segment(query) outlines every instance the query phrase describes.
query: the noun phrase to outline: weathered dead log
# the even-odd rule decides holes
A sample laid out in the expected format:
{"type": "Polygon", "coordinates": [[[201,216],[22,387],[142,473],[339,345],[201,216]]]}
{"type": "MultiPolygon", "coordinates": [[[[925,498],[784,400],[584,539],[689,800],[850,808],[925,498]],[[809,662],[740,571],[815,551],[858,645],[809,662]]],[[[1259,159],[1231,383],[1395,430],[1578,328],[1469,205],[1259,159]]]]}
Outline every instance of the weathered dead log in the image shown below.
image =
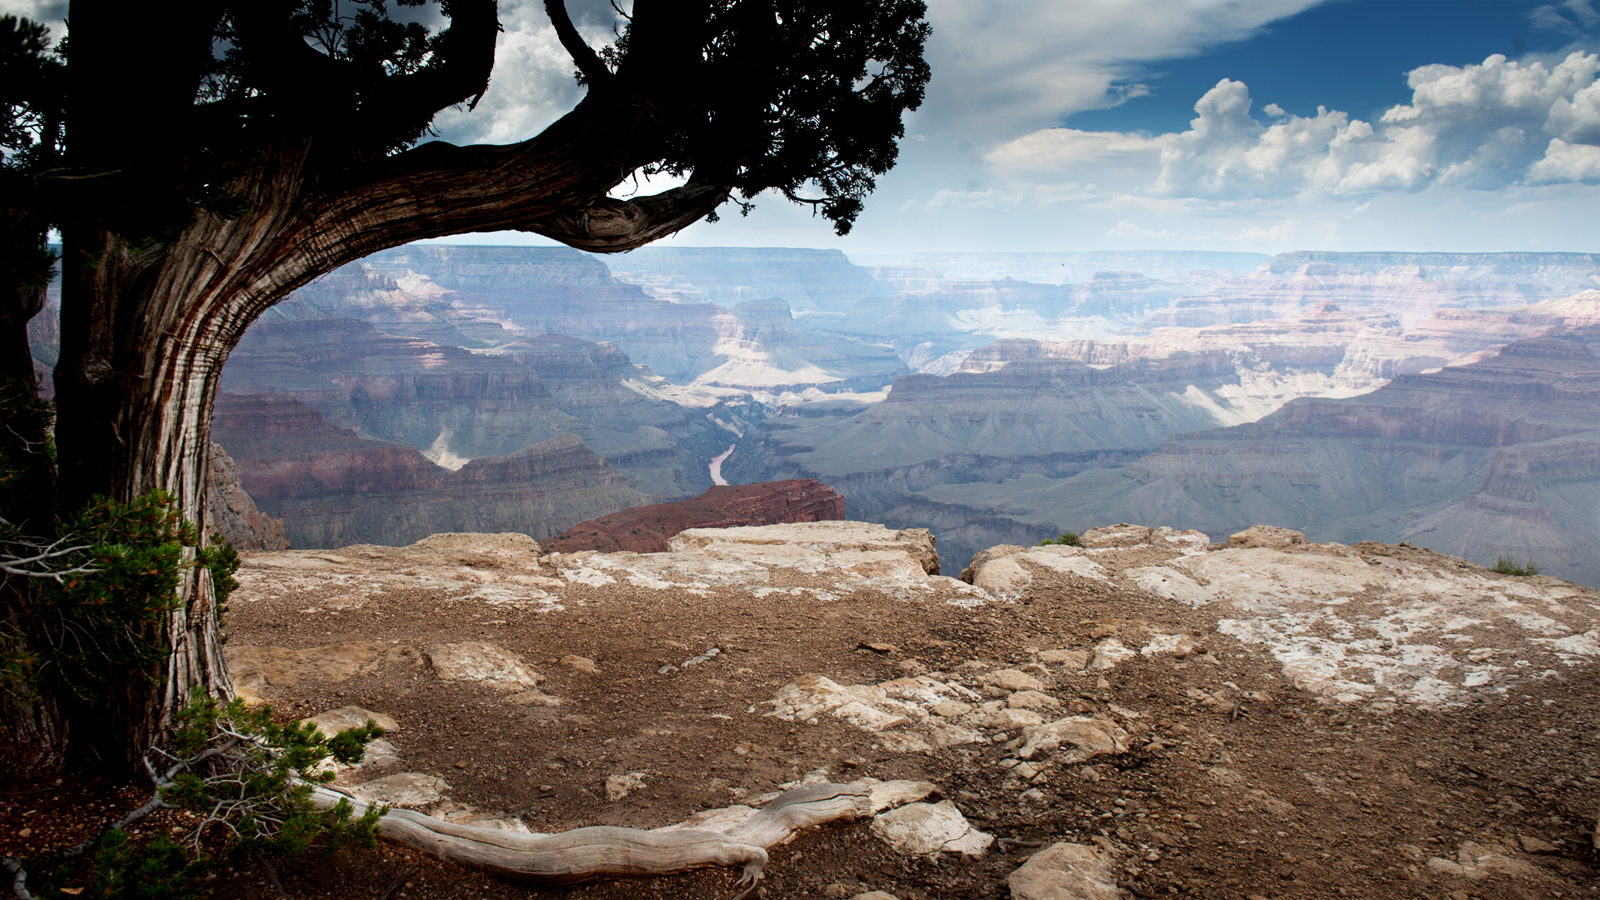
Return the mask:
{"type": "MultiPolygon", "coordinates": [[[[722,831],[689,828],[669,831],[652,831],[610,826],[586,827],[558,834],[528,834],[452,823],[409,810],[391,809],[379,823],[383,836],[447,860],[460,862],[503,875],[556,883],[568,883],[606,877],[670,874],[708,866],[743,866],[740,885],[754,885],[768,860],[767,849],[788,840],[798,830],[825,822],[867,816],[873,812],[870,786],[863,783],[840,784],[824,783],[788,791],[739,824],[722,831]]],[[[369,806],[329,787],[318,786],[312,797],[320,808],[329,808],[341,800],[350,801],[358,816],[369,806]]]]}

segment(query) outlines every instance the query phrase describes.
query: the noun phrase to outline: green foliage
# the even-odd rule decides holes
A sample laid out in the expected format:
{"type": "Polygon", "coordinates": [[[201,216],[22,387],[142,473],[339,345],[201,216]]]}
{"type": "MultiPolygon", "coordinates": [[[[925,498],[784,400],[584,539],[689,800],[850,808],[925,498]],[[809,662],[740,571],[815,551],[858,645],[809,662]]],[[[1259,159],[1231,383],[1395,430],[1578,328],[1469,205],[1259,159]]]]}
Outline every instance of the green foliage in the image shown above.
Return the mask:
{"type": "MultiPolygon", "coordinates": [[[[298,856],[316,847],[331,852],[343,847],[374,845],[386,807],[371,807],[358,818],[347,800],[326,811],[316,810],[311,799],[313,785],[333,780],[323,764],[330,758],[347,764],[360,760],[367,743],[384,733],[373,721],[325,740],[313,725],[274,723],[270,708],[250,709],[239,699],[224,704],[197,689],[190,703],[178,712],[167,743],[145,759],[157,782],[157,806],[186,809],[197,817],[198,824],[177,836],[162,835],[138,844],[123,829],[111,829],[100,840],[94,858],[93,886],[81,896],[107,900],[186,900],[218,862],[240,863],[243,856],[270,859],[298,856]]],[[[45,884],[60,883],[64,870],[45,877],[45,884]]]]}
{"type": "Polygon", "coordinates": [[[385,733],[373,721],[325,740],[313,724],[272,722],[270,707],[252,710],[237,698],[225,705],[196,691],[193,701],[177,714],[169,746],[158,752],[174,764],[170,782],[160,789],[163,801],[205,817],[189,838],[190,850],[197,855],[208,830],[220,830],[231,854],[299,855],[317,843],[331,850],[345,845],[372,845],[384,808],[373,807],[356,819],[350,804],[345,800],[328,813],[317,812],[310,799],[313,785],[333,780],[333,772],[321,767],[330,758],[346,765],[361,760],[366,744],[385,733]]]}
{"type": "Polygon", "coordinates": [[[7,14],[0,17],[0,152],[0,169],[22,169],[52,161],[58,152],[66,96],[64,46],[50,47],[48,27],[36,22],[7,14]]]}
{"type": "Polygon", "coordinates": [[[1079,534],[1072,532],[1064,532],[1054,539],[1047,538],[1040,541],[1038,546],[1057,545],[1078,546],[1079,540],[1079,534]]]}
{"type": "Polygon", "coordinates": [[[199,565],[211,573],[220,608],[237,584],[238,553],[217,535],[209,546],[202,546],[196,526],[183,520],[172,495],[155,491],[126,504],[98,497],[62,528],[62,537],[46,546],[26,542],[14,527],[0,527],[0,546],[8,560],[45,556],[13,588],[25,592],[28,610],[55,650],[46,658],[14,651],[0,659],[0,688],[26,696],[34,678],[49,677],[82,703],[104,705],[117,673],[130,671],[153,682],[163,676],[171,647],[162,629],[179,602],[178,588],[186,570],[199,565]]]}
{"type": "Polygon", "coordinates": [[[1507,555],[1497,556],[1492,570],[1498,573],[1520,577],[1538,575],[1538,569],[1530,556],[1524,564],[1518,564],[1514,557],[1507,555]]]}
{"type": "Polygon", "coordinates": [[[103,838],[95,856],[96,879],[90,889],[81,896],[95,900],[187,900],[197,896],[193,888],[196,867],[181,845],[162,834],[143,846],[131,844],[126,833],[120,830],[113,830],[103,838]]]}
{"type": "MultiPolygon", "coordinates": [[[[848,234],[877,178],[895,165],[904,130],[901,113],[919,108],[931,70],[921,54],[930,32],[923,0],[881,0],[823,4],[782,0],[770,4],[717,0],[712,2],[697,67],[662,118],[669,126],[660,158],[644,171],[692,175],[736,188],[747,214],[750,200],[763,191],[773,189],[792,202],[808,205],[834,223],[837,234],[848,234]],[[802,197],[808,187],[822,196],[802,197]]],[[[630,76],[628,61],[633,42],[632,22],[601,58],[621,76],[630,76]]],[[[658,73],[640,71],[637,76],[659,77],[658,73]]]]}

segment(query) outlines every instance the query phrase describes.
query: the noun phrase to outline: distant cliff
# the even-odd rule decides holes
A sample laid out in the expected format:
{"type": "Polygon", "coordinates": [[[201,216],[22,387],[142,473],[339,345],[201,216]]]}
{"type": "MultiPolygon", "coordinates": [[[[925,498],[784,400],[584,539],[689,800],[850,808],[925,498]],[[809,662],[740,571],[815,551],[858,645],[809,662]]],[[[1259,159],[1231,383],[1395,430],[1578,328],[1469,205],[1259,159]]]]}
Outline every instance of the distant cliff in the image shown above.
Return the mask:
{"type": "Polygon", "coordinates": [[[682,302],[714,302],[725,306],[751,300],[780,299],[796,310],[843,311],[868,296],[893,295],[895,287],[874,279],[869,271],[851,263],[843,252],[831,249],[708,247],[649,247],[604,259],[618,280],[637,285],[654,297],[682,302]]]}
{"type": "Polygon", "coordinates": [[[639,492],[672,499],[693,496],[712,484],[705,466],[733,437],[697,410],[630,389],[625,383],[641,374],[617,347],[555,335],[528,336],[483,352],[384,334],[353,318],[260,323],[247,332],[223,373],[223,390],[241,394],[273,393],[294,396],[317,408],[331,424],[356,430],[361,436],[408,444],[442,466],[454,470],[479,457],[505,456],[561,434],[573,434],[627,476],[639,492]]]}
{"type": "Polygon", "coordinates": [[[285,534],[283,522],[262,513],[240,483],[233,460],[221,446],[212,441],[209,450],[205,519],[208,526],[225,537],[237,550],[287,551],[291,545],[285,534]]]}
{"type": "Polygon", "coordinates": [[[561,435],[508,455],[475,459],[454,472],[429,461],[414,446],[360,438],[355,432],[328,424],[317,410],[291,397],[219,394],[212,436],[233,458],[240,483],[263,513],[281,518],[289,540],[298,548],[336,547],[357,543],[404,545],[441,531],[516,531],[541,539],[560,532],[578,522],[656,499],[629,488],[625,477],[572,435],[561,435]]]}
{"type": "Polygon", "coordinates": [[[1452,254],[1298,252],[1279,255],[1248,276],[1225,281],[1208,292],[1178,299],[1171,308],[1151,317],[1141,328],[1142,332],[1163,327],[1196,327],[1286,316],[1326,301],[1351,309],[1377,308],[1394,315],[1408,328],[1423,322],[1438,309],[1450,307],[1475,309],[1520,307],[1600,287],[1600,254],[1539,253],[1452,254]]]}
{"type": "Polygon", "coordinates": [[[670,537],[690,528],[719,528],[843,520],[845,516],[845,497],[813,479],[794,479],[783,481],[716,487],[690,500],[632,508],[580,524],[540,544],[548,552],[599,551],[666,552],[670,537]]]}
{"type": "Polygon", "coordinates": [[[1600,506],[1600,329],[1589,328],[1517,342],[1487,360],[1426,374],[1403,375],[1371,394],[1344,399],[1299,399],[1255,423],[1171,436],[1159,449],[1124,469],[1092,471],[1057,481],[1027,475],[995,485],[942,485],[907,497],[885,519],[890,525],[912,519],[933,529],[945,546],[980,548],[1000,537],[1015,541],[1112,521],[1135,521],[1159,514],[1183,526],[1222,536],[1255,521],[1303,530],[1315,540],[1401,540],[1486,563],[1501,555],[1533,559],[1544,573],[1600,585],[1600,528],[1593,511],[1600,506]]]}

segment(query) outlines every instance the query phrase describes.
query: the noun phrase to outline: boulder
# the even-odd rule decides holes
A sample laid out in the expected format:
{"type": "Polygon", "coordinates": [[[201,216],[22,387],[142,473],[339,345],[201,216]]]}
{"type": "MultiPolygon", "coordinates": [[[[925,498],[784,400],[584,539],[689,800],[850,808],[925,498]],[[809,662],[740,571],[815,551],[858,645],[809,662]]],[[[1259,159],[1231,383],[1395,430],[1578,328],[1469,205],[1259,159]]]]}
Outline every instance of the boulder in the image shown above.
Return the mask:
{"type": "Polygon", "coordinates": [[[1076,843],[1058,842],[1032,856],[1007,878],[1013,900],[1122,900],[1124,895],[1117,886],[1116,873],[1111,863],[1096,849],[1076,843]]]}
{"type": "Polygon", "coordinates": [[[514,700],[555,706],[559,701],[542,693],[537,686],[543,677],[526,667],[521,657],[488,642],[470,641],[466,642],[431,645],[427,650],[435,673],[444,680],[480,683],[499,691],[515,693],[514,700]]]}
{"type": "Polygon", "coordinates": [[[374,722],[387,733],[400,730],[400,725],[394,718],[386,714],[372,711],[356,706],[345,706],[319,714],[302,721],[314,725],[324,738],[331,738],[339,732],[347,729],[362,727],[369,721],[374,722]]]}
{"type": "Polygon", "coordinates": [[[1128,752],[1128,734],[1113,722],[1081,716],[1074,716],[1024,729],[1025,744],[1016,752],[1020,759],[1030,759],[1040,753],[1060,750],[1056,760],[1063,764],[1076,764],[1097,756],[1128,752]]]}
{"type": "Polygon", "coordinates": [[[981,856],[994,841],[993,836],[974,829],[953,803],[947,800],[936,804],[913,803],[876,816],[871,826],[872,831],[897,851],[911,855],[925,855],[941,853],[957,853],[971,857],[981,856]]]}

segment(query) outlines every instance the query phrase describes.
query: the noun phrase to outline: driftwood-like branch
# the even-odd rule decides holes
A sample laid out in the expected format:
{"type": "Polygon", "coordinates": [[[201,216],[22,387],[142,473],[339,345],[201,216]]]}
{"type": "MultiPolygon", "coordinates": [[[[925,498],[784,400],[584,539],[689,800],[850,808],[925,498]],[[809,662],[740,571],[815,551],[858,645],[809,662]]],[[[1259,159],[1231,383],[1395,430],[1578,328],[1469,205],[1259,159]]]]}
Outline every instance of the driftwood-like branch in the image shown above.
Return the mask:
{"type": "MultiPolygon", "coordinates": [[[[743,866],[739,885],[754,885],[768,860],[767,849],[782,842],[804,827],[872,814],[869,785],[861,783],[811,785],[784,793],[742,823],[724,831],[685,829],[659,832],[608,826],[588,827],[553,835],[519,833],[452,823],[408,810],[391,809],[379,823],[383,836],[447,860],[461,862],[499,874],[556,883],[567,883],[606,877],[670,874],[708,866],[743,866]]],[[[312,800],[321,808],[330,808],[342,800],[352,803],[358,816],[368,807],[331,788],[315,787],[312,800]]]]}

